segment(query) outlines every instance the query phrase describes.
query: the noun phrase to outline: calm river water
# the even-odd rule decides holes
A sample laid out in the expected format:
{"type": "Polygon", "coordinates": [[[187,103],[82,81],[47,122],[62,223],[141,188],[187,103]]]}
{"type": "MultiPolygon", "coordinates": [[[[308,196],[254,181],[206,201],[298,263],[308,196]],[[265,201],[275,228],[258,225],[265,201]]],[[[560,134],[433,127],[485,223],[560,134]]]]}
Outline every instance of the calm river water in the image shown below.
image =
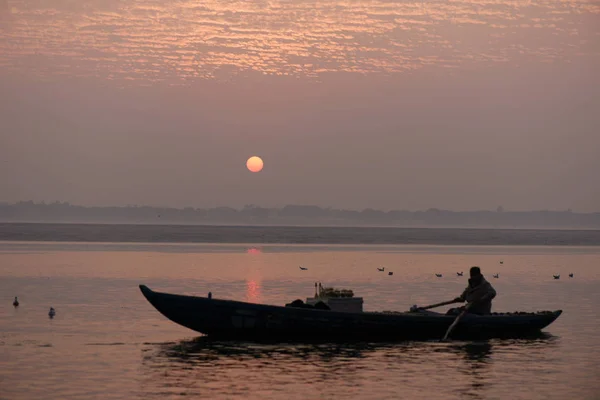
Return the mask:
{"type": "Polygon", "coordinates": [[[0,399],[116,399],[183,398],[306,399],[311,398],[410,399],[600,399],[600,247],[415,246],[334,246],[171,244],[42,243],[0,242],[0,399]],[[546,336],[533,340],[495,340],[484,342],[412,342],[389,344],[262,345],[246,343],[209,343],[194,332],[166,320],[142,296],[137,286],[142,282],[153,289],[177,293],[206,295],[209,290],[215,297],[281,305],[313,294],[315,282],[351,289],[365,300],[365,310],[406,310],[413,304],[426,305],[456,297],[465,286],[467,271],[471,265],[479,265],[499,294],[494,304],[495,311],[565,310],[562,316],[545,330],[546,336]],[[56,308],[56,318],[48,319],[49,307],[56,308]],[[20,307],[12,307],[13,296],[19,296],[20,307]],[[457,277],[456,271],[465,271],[465,277],[457,277]],[[385,265],[385,274],[376,270],[385,265]],[[299,264],[309,269],[301,272],[299,264]]]}

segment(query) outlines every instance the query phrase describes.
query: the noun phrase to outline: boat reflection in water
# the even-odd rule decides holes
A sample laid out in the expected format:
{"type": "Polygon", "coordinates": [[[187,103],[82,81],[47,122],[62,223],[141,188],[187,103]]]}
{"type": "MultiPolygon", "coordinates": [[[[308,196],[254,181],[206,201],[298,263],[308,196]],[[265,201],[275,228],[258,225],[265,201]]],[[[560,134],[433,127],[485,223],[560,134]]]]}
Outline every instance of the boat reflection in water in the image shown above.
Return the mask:
{"type": "Polygon", "coordinates": [[[472,398],[483,398],[488,386],[492,384],[493,378],[490,373],[492,361],[492,351],[493,345],[488,342],[475,342],[473,343],[467,343],[455,346],[453,350],[458,354],[463,356],[464,362],[458,369],[464,376],[467,383],[461,391],[462,396],[472,398]]]}
{"type": "Polygon", "coordinates": [[[558,346],[557,338],[547,334],[541,334],[534,338],[511,340],[496,340],[477,342],[456,342],[346,343],[298,343],[278,344],[217,341],[202,337],[189,341],[149,345],[144,350],[143,367],[148,381],[144,386],[148,391],[180,393],[183,386],[188,394],[212,394],[225,397],[246,392],[248,398],[286,398],[283,393],[296,390],[317,390],[322,398],[355,396],[366,399],[388,397],[401,393],[403,398],[420,397],[424,386],[436,393],[454,397],[485,398],[488,391],[495,386],[505,367],[494,364],[498,357],[504,362],[506,358],[514,358],[513,369],[520,370],[532,364],[544,364],[549,349],[558,346]]]}

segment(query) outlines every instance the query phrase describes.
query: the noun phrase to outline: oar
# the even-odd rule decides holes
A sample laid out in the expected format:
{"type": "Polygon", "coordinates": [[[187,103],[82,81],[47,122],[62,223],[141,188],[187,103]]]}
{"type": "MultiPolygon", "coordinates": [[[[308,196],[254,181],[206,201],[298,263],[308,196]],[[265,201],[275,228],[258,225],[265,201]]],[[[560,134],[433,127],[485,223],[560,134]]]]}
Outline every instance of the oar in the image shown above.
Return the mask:
{"type": "Polygon", "coordinates": [[[458,323],[463,316],[468,312],[469,306],[468,304],[465,308],[465,310],[458,315],[454,321],[450,326],[446,332],[446,333],[443,338],[442,341],[446,341],[448,337],[452,331],[458,323]]]}
{"type": "MultiPolygon", "coordinates": [[[[415,310],[425,310],[442,306],[455,303],[457,302],[454,300],[449,300],[451,301],[447,301],[423,307],[417,307],[413,309],[415,310]]],[[[411,309],[412,310],[413,310],[412,306],[411,309]]]]}

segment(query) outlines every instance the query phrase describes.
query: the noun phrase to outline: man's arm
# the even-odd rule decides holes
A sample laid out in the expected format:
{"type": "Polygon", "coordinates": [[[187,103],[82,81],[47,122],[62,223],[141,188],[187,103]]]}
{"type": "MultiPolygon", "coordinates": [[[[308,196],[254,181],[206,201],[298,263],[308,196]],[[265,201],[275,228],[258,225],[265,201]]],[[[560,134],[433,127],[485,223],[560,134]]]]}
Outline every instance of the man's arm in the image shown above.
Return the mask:
{"type": "Polygon", "coordinates": [[[480,298],[473,301],[475,303],[482,303],[491,300],[495,298],[497,293],[496,292],[494,288],[488,283],[486,286],[486,290],[485,294],[480,297],[480,298]]]}
{"type": "Polygon", "coordinates": [[[465,302],[466,296],[466,295],[468,288],[464,290],[460,296],[454,299],[455,302],[459,303],[465,302]]]}
{"type": "Polygon", "coordinates": [[[488,282],[486,294],[479,300],[484,301],[486,301],[494,299],[496,297],[497,293],[493,287],[488,282]]]}

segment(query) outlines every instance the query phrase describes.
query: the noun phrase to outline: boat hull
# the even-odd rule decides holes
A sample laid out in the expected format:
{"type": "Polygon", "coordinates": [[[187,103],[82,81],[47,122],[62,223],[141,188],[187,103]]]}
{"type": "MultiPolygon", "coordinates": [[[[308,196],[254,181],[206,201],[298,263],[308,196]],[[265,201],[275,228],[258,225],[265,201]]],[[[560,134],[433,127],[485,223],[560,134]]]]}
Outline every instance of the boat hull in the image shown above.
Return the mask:
{"type": "MultiPolygon", "coordinates": [[[[263,305],[236,301],[155,292],[144,285],[140,285],[140,290],[147,300],[162,314],[173,322],[208,336],[221,339],[268,340],[284,341],[295,340],[307,341],[322,340],[334,341],[347,340],[385,341],[404,340],[426,340],[442,338],[456,317],[432,312],[381,313],[373,312],[352,313],[324,310],[263,305]]],[[[468,314],[461,319],[451,335],[452,339],[479,339],[532,336],[537,334],[560,316],[562,310],[533,313],[497,314],[482,316],[468,314]]]]}

